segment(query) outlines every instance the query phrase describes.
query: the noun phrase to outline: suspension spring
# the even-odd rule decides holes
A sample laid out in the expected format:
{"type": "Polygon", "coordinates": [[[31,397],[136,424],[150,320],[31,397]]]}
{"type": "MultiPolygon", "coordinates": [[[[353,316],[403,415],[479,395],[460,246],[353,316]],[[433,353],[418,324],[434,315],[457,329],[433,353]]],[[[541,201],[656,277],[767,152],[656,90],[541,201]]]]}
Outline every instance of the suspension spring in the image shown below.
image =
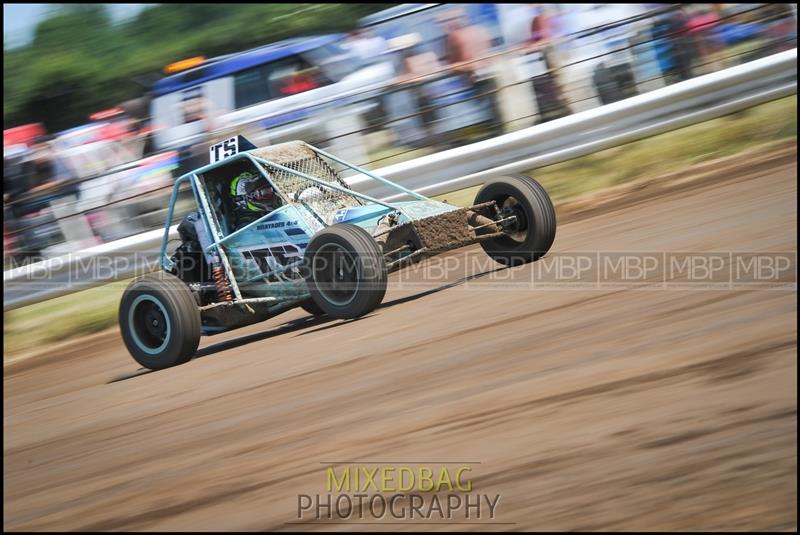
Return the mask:
{"type": "Polygon", "coordinates": [[[219,301],[233,301],[232,291],[222,266],[214,266],[212,269],[212,273],[217,292],[217,297],[219,301]]]}

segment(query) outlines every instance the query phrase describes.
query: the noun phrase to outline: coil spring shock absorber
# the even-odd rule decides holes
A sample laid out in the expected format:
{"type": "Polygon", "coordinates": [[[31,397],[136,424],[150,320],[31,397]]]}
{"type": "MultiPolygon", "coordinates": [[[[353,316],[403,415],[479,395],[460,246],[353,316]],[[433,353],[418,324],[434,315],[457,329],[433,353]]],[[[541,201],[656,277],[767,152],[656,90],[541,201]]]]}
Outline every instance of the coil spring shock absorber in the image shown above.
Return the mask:
{"type": "Polygon", "coordinates": [[[217,292],[217,297],[219,301],[233,301],[232,291],[222,266],[218,265],[212,268],[212,274],[217,292]]]}

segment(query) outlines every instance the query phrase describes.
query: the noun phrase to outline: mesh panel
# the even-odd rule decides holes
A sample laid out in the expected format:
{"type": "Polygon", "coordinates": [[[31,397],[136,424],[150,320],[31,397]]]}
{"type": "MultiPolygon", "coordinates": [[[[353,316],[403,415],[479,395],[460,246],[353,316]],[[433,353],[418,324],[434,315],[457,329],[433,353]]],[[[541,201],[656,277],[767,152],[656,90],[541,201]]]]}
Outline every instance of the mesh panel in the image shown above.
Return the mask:
{"type": "MultiPolygon", "coordinates": [[[[326,224],[331,224],[336,211],[342,208],[364,205],[356,196],[334,190],[292,173],[267,164],[262,165],[279,190],[292,202],[304,204],[316,212],[326,224]]],[[[302,142],[291,142],[252,151],[252,155],[278,164],[324,181],[333,183],[349,189],[347,185],[324,159],[302,142]]]]}

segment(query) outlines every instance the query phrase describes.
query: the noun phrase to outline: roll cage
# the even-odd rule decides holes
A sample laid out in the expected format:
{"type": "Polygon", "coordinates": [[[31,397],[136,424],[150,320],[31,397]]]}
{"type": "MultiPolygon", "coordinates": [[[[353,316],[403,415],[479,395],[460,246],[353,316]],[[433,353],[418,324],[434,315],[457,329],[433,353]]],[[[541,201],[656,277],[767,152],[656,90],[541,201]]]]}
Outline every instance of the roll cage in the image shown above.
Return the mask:
{"type": "MultiPolygon", "coordinates": [[[[171,193],[159,256],[162,269],[169,272],[173,271],[174,263],[167,253],[170,227],[178,194],[182,185],[188,181],[201,217],[212,243],[204,248],[204,253],[215,251],[219,256],[235,298],[232,304],[244,304],[255,302],[282,301],[280,297],[243,298],[239,283],[253,281],[237,281],[225,245],[238,236],[253,232],[271,217],[273,211],[230,233],[229,210],[225,208],[225,186],[218,192],[214,187],[222,176],[232,179],[235,168],[248,165],[268,181],[281,200],[283,206],[295,206],[310,234],[334,223],[335,213],[343,208],[373,204],[382,206],[410,220],[415,219],[403,206],[383,201],[351,189],[335,169],[337,165],[368,177],[421,201],[431,201],[427,197],[403,187],[302,141],[295,141],[270,147],[248,150],[202,167],[183,175],[176,180],[171,193]],[[219,172],[230,168],[230,173],[219,172]]],[[[264,275],[265,279],[298,266],[299,261],[264,275]]],[[[296,295],[283,300],[298,300],[296,295]]]]}

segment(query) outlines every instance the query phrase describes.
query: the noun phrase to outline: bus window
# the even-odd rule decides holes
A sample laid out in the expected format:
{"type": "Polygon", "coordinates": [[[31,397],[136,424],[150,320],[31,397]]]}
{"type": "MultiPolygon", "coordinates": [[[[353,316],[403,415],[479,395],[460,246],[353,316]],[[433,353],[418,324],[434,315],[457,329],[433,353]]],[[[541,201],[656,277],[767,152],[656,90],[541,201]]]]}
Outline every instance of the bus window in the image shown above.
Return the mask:
{"type": "Polygon", "coordinates": [[[287,96],[318,88],[322,85],[319,80],[319,70],[298,59],[279,65],[275,65],[269,74],[268,79],[271,94],[276,97],[281,96],[287,96]]]}
{"type": "Polygon", "coordinates": [[[236,73],[234,77],[235,105],[238,109],[268,101],[272,99],[285,97],[321,87],[331,83],[318,68],[313,66],[300,56],[292,56],[270,63],[236,73]]]}
{"type": "Polygon", "coordinates": [[[234,77],[235,104],[235,108],[239,109],[269,100],[270,96],[267,91],[267,85],[264,79],[264,72],[265,66],[264,65],[238,72],[234,77]]]}

